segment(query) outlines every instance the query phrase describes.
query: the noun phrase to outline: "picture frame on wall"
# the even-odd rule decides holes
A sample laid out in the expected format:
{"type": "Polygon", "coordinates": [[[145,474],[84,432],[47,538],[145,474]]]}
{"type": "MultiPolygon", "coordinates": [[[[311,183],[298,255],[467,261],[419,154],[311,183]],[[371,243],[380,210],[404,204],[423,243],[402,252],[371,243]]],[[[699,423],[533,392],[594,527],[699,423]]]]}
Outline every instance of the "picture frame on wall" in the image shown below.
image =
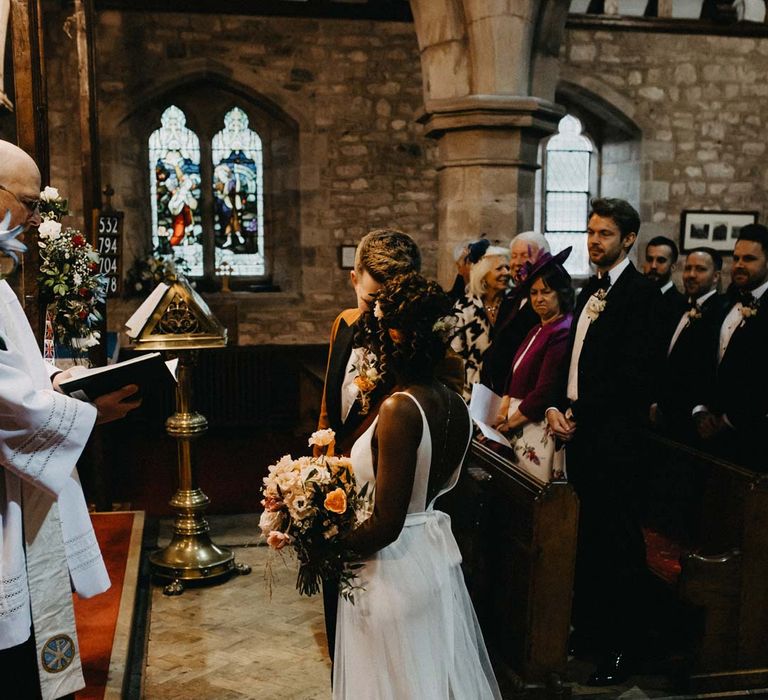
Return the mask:
{"type": "Polygon", "coordinates": [[[350,270],[354,269],[355,254],[357,246],[355,245],[339,245],[338,249],[339,257],[339,267],[344,270],[350,270]]]}
{"type": "Polygon", "coordinates": [[[759,212],[753,211],[684,210],[681,215],[680,247],[683,254],[697,247],[710,247],[724,254],[730,254],[741,229],[745,225],[757,222],[759,212]]]}

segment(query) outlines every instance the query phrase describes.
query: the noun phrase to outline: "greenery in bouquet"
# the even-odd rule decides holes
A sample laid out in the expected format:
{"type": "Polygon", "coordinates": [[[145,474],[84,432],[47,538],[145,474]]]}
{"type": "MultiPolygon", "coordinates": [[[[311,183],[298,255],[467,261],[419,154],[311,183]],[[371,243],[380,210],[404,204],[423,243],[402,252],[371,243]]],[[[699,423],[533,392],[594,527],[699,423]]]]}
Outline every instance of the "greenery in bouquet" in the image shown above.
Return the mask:
{"type": "Polygon", "coordinates": [[[128,271],[125,287],[125,296],[138,296],[147,297],[157,285],[162,282],[168,283],[176,280],[179,274],[185,275],[189,273],[189,266],[183,258],[177,258],[155,252],[142,257],[136,258],[132,266],[128,271]]]}
{"type": "Polygon", "coordinates": [[[343,545],[343,537],[371,515],[372,507],[372,495],[367,493],[367,483],[358,491],[351,461],[347,458],[334,456],[335,435],[331,429],[314,432],[308,443],[325,448],[325,454],[318,457],[301,457],[294,459],[288,454],[269,467],[269,474],[264,479],[262,504],[264,508],[259,525],[271,548],[281,550],[287,545],[295,551],[299,564],[297,588],[301,594],[310,596],[319,592],[322,579],[338,581],[340,594],[353,602],[354,591],[360,587],[356,583],[356,572],[360,565],[343,545]]]}
{"type": "Polygon", "coordinates": [[[46,305],[56,339],[59,343],[80,352],[98,343],[100,336],[99,325],[103,318],[99,308],[106,300],[106,278],[99,273],[99,256],[80,231],[72,228],[63,229],[59,219],[67,213],[67,201],[60,197],[56,188],[46,187],[41,194],[40,212],[43,219],[38,229],[38,243],[40,250],[40,265],[38,279],[41,301],[46,305]]]}

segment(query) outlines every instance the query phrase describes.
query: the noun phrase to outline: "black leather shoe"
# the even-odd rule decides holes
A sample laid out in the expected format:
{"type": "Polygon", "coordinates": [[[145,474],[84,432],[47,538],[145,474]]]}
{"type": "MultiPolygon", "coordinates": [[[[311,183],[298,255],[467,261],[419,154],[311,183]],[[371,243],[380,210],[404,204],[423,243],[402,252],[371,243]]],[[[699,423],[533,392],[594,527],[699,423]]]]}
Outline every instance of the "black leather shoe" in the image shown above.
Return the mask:
{"type": "Polygon", "coordinates": [[[626,681],[631,675],[626,653],[624,652],[612,652],[605,655],[598,664],[595,670],[586,682],[586,686],[607,686],[620,684],[626,681]]]}

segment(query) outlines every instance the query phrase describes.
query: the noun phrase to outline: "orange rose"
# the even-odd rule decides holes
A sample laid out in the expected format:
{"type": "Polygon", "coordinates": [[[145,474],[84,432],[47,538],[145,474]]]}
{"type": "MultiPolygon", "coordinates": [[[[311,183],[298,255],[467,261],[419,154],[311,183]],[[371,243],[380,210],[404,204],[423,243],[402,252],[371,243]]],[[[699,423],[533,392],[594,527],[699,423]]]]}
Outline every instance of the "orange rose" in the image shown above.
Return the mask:
{"type": "Polygon", "coordinates": [[[327,494],[324,502],[324,506],[328,511],[339,514],[343,514],[347,508],[347,499],[345,491],[340,488],[336,488],[335,490],[327,494]]]}
{"type": "Polygon", "coordinates": [[[370,391],[375,387],[375,383],[371,380],[369,378],[358,375],[354,380],[355,385],[357,386],[360,391],[365,392],[370,391]]]}

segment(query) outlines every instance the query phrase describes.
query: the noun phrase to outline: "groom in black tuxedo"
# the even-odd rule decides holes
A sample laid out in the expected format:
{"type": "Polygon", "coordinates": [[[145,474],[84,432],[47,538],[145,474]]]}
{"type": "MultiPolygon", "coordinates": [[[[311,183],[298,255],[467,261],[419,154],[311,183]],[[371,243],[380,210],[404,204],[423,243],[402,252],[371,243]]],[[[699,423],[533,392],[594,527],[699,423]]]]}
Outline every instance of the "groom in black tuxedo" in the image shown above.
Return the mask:
{"type": "Polygon", "coordinates": [[[730,460],[754,470],[768,472],[768,459],[765,448],[765,437],[768,431],[768,318],[768,227],[758,224],[750,224],[742,228],[734,248],[731,286],[729,290],[730,306],[720,327],[714,393],[711,403],[696,413],[700,433],[712,444],[713,451],[730,460]]]}
{"type": "Polygon", "coordinates": [[[639,215],[628,202],[618,199],[594,199],[588,221],[587,241],[590,260],[598,272],[579,294],[574,314],[568,359],[564,365],[562,404],[547,411],[547,419],[556,436],[567,442],[566,463],[569,478],[580,497],[580,510],[573,621],[582,649],[588,647],[600,655],[597,667],[588,681],[589,685],[610,685],[628,678],[634,643],[643,628],[644,583],[647,575],[644,543],[636,510],[642,467],[639,460],[640,428],[646,424],[653,395],[654,370],[660,365],[662,328],[658,321],[661,296],[658,286],[638,272],[627,256],[636,239],[640,224],[639,215]]]}
{"type": "Polygon", "coordinates": [[[700,247],[688,252],[683,271],[683,282],[686,294],[686,308],[676,319],[672,334],[666,348],[666,359],[659,388],[658,410],[656,423],[673,439],[690,444],[698,444],[699,440],[694,419],[696,409],[705,406],[710,400],[716,372],[719,331],[729,303],[727,296],[717,294],[723,262],[721,254],[712,248],[700,247]]]}

